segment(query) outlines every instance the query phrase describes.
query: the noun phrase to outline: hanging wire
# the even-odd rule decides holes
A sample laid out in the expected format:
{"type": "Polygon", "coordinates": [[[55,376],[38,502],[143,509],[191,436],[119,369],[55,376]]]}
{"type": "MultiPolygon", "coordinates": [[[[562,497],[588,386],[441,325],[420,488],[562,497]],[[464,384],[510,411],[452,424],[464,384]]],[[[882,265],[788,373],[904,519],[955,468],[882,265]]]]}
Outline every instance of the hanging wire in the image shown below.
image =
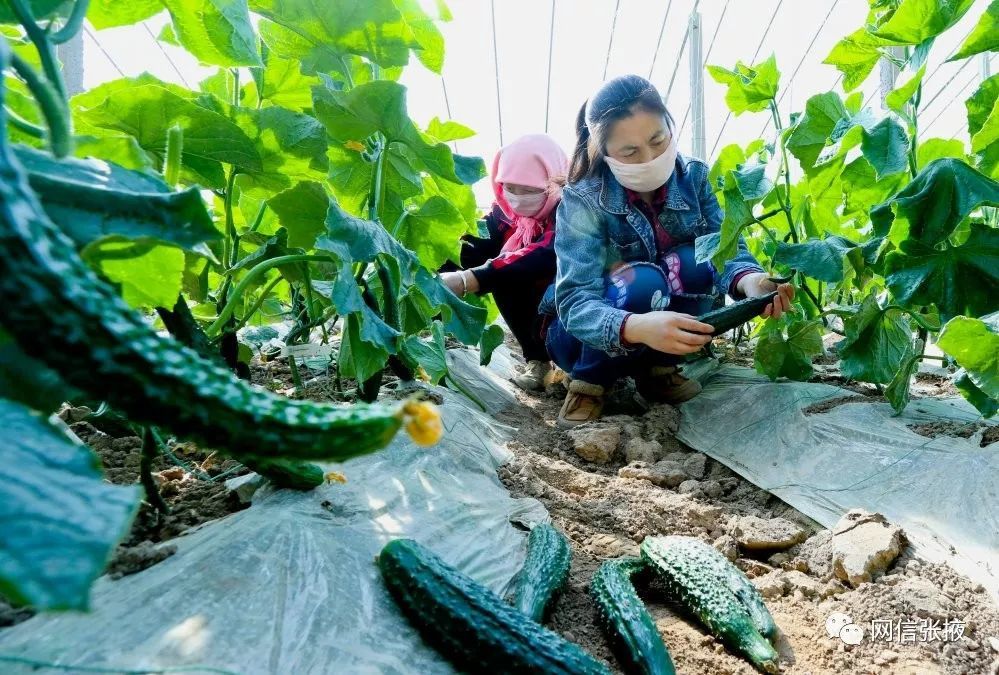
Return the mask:
{"type": "Polygon", "coordinates": [[[88,26],[84,25],[85,32],[90,38],[107,59],[119,74],[123,78],[127,76],[101,44],[88,26]]]}
{"type": "MultiPolygon", "coordinates": [[[[801,59],[792,74],[777,101],[778,107],[790,89],[793,82],[803,65],[806,59],[811,52],[834,11],[841,0],[835,0],[829,10],[827,14],[813,36],[811,41],[808,47],[803,54],[801,59]]],[[[758,137],[763,137],[772,122],[772,116],[768,116],[766,122],[758,137]]]]}
{"type": "Polygon", "coordinates": [[[673,2],[673,0],[669,0],[666,9],[662,23],[655,51],[653,55],[652,63],[650,67],[648,79],[651,80],[664,35],[665,30],[673,2]]]}
{"type": "Polygon", "coordinates": [[[552,0],[551,5],[551,11],[550,32],[547,77],[545,117],[545,132],[547,133],[549,129],[549,122],[551,91],[551,84],[553,57],[553,48],[556,4],[556,0],[552,0]]]}
{"type": "MultiPolygon", "coordinates": [[[[754,54],[750,62],[751,65],[756,63],[763,45],[767,37],[775,22],[776,17],[784,1],[785,0],[779,0],[766,29],[762,36],[754,54]]],[[[732,111],[729,110],[709,154],[709,158],[713,156],[728,124],[732,116],[732,111]]]]}
{"type": "Polygon", "coordinates": [[[192,89],[183,74],[163,46],[160,41],[153,33],[145,21],[141,23],[141,24],[147,33],[159,49],[170,65],[176,73],[186,88],[192,89]]]}
{"type": "MultiPolygon", "coordinates": [[[[702,70],[705,68],[709,60],[718,35],[731,1],[727,0],[720,16],[706,54],[701,65],[702,70]]],[[[687,108],[681,124],[678,133],[682,134],[692,108],[692,102],[688,102],[687,108]]]]}
{"type": "Polygon", "coordinates": [[[616,0],[615,8],[612,22],[612,26],[608,45],[603,74],[603,81],[606,81],[610,57],[613,44],[620,4],[620,0],[616,0]]]}
{"type": "Polygon", "coordinates": [[[499,131],[500,146],[504,146],[503,133],[503,128],[501,104],[499,74],[498,50],[496,24],[495,0],[491,0],[492,37],[493,43],[496,92],[497,112],[499,131]]]}
{"type": "MultiPolygon", "coordinates": [[[[453,120],[453,116],[449,100],[445,79],[442,73],[441,78],[440,77],[445,106],[449,121],[453,120]]],[[[457,141],[452,141],[452,148],[456,153],[458,148],[457,141]]]]}
{"type": "Polygon", "coordinates": [[[974,60],[969,60],[964,63],[930,99],[923,107],[924,109],[928,109],[953,82],[960,74],[966,70],[968,66],[974,63],[974,60]]]}
{"type": "MultiPolygon", "coordinates": [[[[928,133],[935,123],[951,108],[954,103],[961,101],[961,98],[966,91],[973,85],[980,80],[980,75],[976,74],[973,78],[960,89],[953,97],[952,101],[941,110],[923,129],[923,133],[928,133]]],[[[990,55],[989,62],[991,64],[992,57],[990,55]]],[[[968,63],[973,63],[973,61],[968,61],[968,63]]]]}

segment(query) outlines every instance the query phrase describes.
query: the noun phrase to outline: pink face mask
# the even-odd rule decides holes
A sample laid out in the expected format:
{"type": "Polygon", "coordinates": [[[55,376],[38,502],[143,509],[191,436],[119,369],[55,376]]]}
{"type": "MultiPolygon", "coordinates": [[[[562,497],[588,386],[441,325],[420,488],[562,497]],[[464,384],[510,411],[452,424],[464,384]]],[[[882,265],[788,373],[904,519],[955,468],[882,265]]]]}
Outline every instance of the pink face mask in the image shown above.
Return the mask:
{"type": "Polygon", "coordinates": [[[523,194],[515,194],[509,191],[508,187],[504,184],[503,189],[503,195],[510,207],[516,214],[526,217],[531,217],[537,214],[547,201],[548,196],[546,192],[523,194]]]}

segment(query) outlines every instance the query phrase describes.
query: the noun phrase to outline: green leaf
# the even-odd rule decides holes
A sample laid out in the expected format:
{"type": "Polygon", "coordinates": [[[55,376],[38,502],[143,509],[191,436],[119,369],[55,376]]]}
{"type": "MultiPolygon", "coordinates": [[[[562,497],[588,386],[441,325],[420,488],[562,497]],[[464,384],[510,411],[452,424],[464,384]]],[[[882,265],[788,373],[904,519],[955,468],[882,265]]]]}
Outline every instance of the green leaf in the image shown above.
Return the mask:
{"type": "Polygon", "coordinates": [[[261,159],[253,143],[237,125],[219,113],[206,109],[165,86],[145,83],[152,78],[140,78],[139,82],[126,80],[112,82],[74,98],[75,117],[88,127],[88,132],[98,135],[101,129],[112,131],[114,135],[127,134],[133,136],[144,150],[159,158],[165,156],[167,131],[176,124],[184,129],[183,168],[197,182],[208,178],[211,187],[222,187],[220,162],[234,165],[245,171],[262,171],[261,159]]]}
{"type": "Polygon", "coordinates": [[[984,52],[999,51],[999,0],[993,0],[957,53],[948,60],[952,61],[967,58],[984,52]]]}
{"type": "Polygon", "coordinates": [[[312,108],[312,87],[320,85],[320,80],[315,77],[303,74],[301,70],[301,64],[295,60],[282,58],[270,52],[266,58],[266,65],[263,71],[262,86],[259,91],[260,95],[265,103],[297,111],[304,111],[312,108]]]}
{"type": "Polygon", "coordinates": [[[821,329],[821,321],[817,320],[806,321],[794,320],[788,322],[786,336],[779,322],[768,319],[758,341],[754,357],[756,370],[774,380],[780,377],[786,377],[793,380],[804,381],[810,378],[813,372],[812,358],[823,353],[821,329]]]}
{"type": "Polygon", "coordinates": [[[128,241],[117,237],[104,239],[87,246],[82,252],[83,257],[92,265],[99,268],[105,277],[120,286],[122,296],[127,303],[136,308],[173,307],[181,291],[185,264],[184,252],[178,248],[159,245],[151,240],[128,241]]]}
{"type": "Polygon", "coordinates": [[[178,42],[202,63],[225,67],[254,66],[263,65],[257,48],[257,38],[250,21],[246,0],[160,0],[170,12],[178,42]]]}
{"type": "Polygon", "coordinates": [[[422,367],[429,377],[432,384],[438,384],[448,372],[446,356],[444,332],[442,324],[438,321],[433,321],[431,328],[431,337],[428,341],[415,336],[408,337],[403,343],[402,350],[410,359],[415,361],[422,367]]]}
{"type": "Polygon", "coordinates": [[[341,374],[347,377],[353,377],[359,382],[365,382],[383,369],[389,356],[388,352],[364,340],[361,335],[361,326],[362,318],[358,312],[345,316],[345,328],[341,341],[338,362],[341,374]]]}
{"type": "Polygon", "coordinates": [[[496,324],[492,324],[483,333],[479,343],[480,355],[480,365],[484,367],[490,363],[493,352],[504,342],[505,334],[502,328],[496,324]]]}
{"type": "Polygon", "coordinates": [[[896,308],[881,309],[875,294],[866,297],[855,313],[843,319],[846,337],[840,344],[841,369],[845,377],[868,382],[886,384],[890,382],[904,361],[913,352],[913,337],[905,314],[896,308]]]}
{"type": "Polygon", "coordinates": [[[999,399],[992,398],[988,396],[980,389],[973,382],[966,371],[960,369],[955,374],[953,380],[954,385],[969,402],[986,418],[990,418],[999,413],[999,399]]]}
{"type": "Polygon", "coordinates": [[[765,175],[766,166],[756,165],[736,171],[731,171],[727,174],[723,193],[725,198],[725,214],[719,233],[699,237],[695,243],[695,257],[698,263],[706,262],[709,258],[717,269],[722,269],[725,263],[736,255],[741,234],[743,229],[754,222],[753,207],[765,198],[773,189],[773,183],[765,175]]]}
{"type": "Polygon", "coordinates": [[[455,172],[455,162],[450,148],[444,143],[431,143],[426,140],[409,117],[406,106],[406,88],[396,82],[374,81],[354,88],[346,92],[338,91],[328,85],[314,89],[315,114],[324,125],[332,138],[342,143],[363,140],[375,133],[382,133],[389,144],[396,143],[404,144],[424,169],[453,182],[463,182],[455,172]]]}
{"type": "Polygon", "coordinates": [[[804,115],[797,124],[787,140],[787,148],[799,161],[806,172],[813,168],[842,121],[851,117],[838,94],[833,91],[813,96],[807,101],[804,115]]]}
{"type": "Polygon", "coordinates": [[[772,55],[768,60],[754,66],[748,66],[739,61],[733,71],[717,66],[708,66],[708,72],[718,82],[727,86],[726,102],[730,110],[737,116],[745,112],[759,112],[767,109],[771,101],[776,98],[779,86],[780,73],[777,67],[776,56],[772,55]]]}
{"type": "Polygon", "coordinates": [[[874,32],[876,36],[897,44],[918,45],[939,35],[957,23],[972,6],[976,0],[902,0],[893,15],[874,32]]]}
{"type": "MultiPolygon", "coordinates": [[[[420,34],[428,44],[428,49],[416,39],[413,29],[392,0],[342,0],[335,2],[316,2],[312,0],[250,0],[249,5],[252,10],[279,25],[298,38],[297,45],[287,40],[276,51],[283,56],[317,64],[320,71],[327,72],[329,63],[341,55],[354,55],[363,57],[382,67],[405,66],[408,62],[411,49],[426,50],[425,57],[433,64],[438,57],[429,34],[420,34]]],[[[261,27],[266,42],[268,36],[261,27]]]]}
{"type": "Polygon", "coordinates": [[[925,75],[926,69],[925,63],[906,83],[890,92],[886,95],[885,102],[888,108],[907,118],[908,116],[907,106],[919,88],[925,75]]]}
{"type": "Polygon", "coordinates": [[[15,153],[28,173],[29,181],[50,218],[81,248],[106,237],[136,240],[149,238],[171,243],[188,250],[206,254],[205,242],[220,239],[220,234],[216,229],[198,190],[193,188],[180,192],[171,192],[165,183],[156,176],[127,170],[99,160],[55,159],[46,153],[16,146],[15,153]]]}
{"type": "Polygon", "coordinates": [[[445,47],[444,39],[434,20],[425,13],[417,0],[393,0],[396,6],[402,14],[402,18],[409,30],[409,41],[416,44],[415,54],[422,64],[432,72],[440,74],[443,66],[445,47]]]}
{"type": "Polygon", "coordinates": [[[27,605],[40,610],[88,610],[90,585],[102,573],[115,545],[128,529],[138,505],[139,489],[134,486],[114,486],[102,481],[99,460],[89,449],[68,433],[22,405],[0,398],[0,424],[5,431],[0,437],[0,454],[5,459],[0,465],[0,518],[4,523],[4,536],[0,542],[0,594],[17,606],[27,605]]]}
{"type": "Polygon", "coordinates": [[[845,196],[844,215],[867,215],[871,208],[882,203],[895,194],[906,185],[909,177],[905,174],[895,174],[887,176],[879,180],[871,163],[865,157],[859,157],[845,166],[841,174],[843,192],[845,196]]]}
{"type": "Polygon", "coordinates": [[[954,139],[931,138],[919,141],[917,152],[917,166],[919,170],[923,169],[929,164],[935,160],[945,158],[954,158],[963,160],[966,156],[966,152],[964,144],[961,140],[954,139]]]}
{"type": "Polygon", "coordinates": [[[886,117],[869,131],[865,128],[862,133],[862,151],[864,156],[871,164],[875,170],[878,179],[908,170],[909,139],[905,129],[894,119],[886,117]]]}
{"type": "Polygon", "coordinates": [[[874,265],[881,239],[872,239],[861,245],[840,236],[829,236],[823,239],[811,239],[798,244],[779,243],[773,259],[775,263],[797,270],[814,279],[831,283],[838,283],[844,279],[846,270],[852,265],[850,253],[858,248],[862,264],[874,265]]]}
{"type": "Polygon", "coordinates": [[[326,231],[325,221],[330,202],[328,195],[321,184],[313,182],[303,182],[276,195],[268,201],[268,205],[277,216],[281,226],[288,231],[288,246],[308,250],[314,247],[316,239],[326,231]]]}
{"type": "Polygon", "coordinates": [[[441,121],[439,117],[434,117],[429,124],[426,133],[440,142],[447,142],[467,139],[475,136],[475,132],[466,126],[454,121],[441,121]]]}
{"type": "Polygon", "coordinates": [[[843,86],[845,91],[851,91],[863,83],[869,76],[881,58],[881,48],[894,43],[878,37],[868,32],[865,28],[861,28],[838,42],[823,63],[834,66],[844,74],[843,86]]]}
{"type": "Polygon", "coordinates": [[[404,218],[396,236],[403,245],[415,252],[424,267],[435,270],[449,260],[458,260],[460,255],[461,239],[467,227],[460,214],[448,201],[441,197],[430,197],[417,211],[411,212],[404,218]]]}
{"type": "Polygon", "coordinates": [[[154,16],[165,9],[162,0],[130,0],[126,3],[119,0],[90,0],[86,18],[99,30],[115,27],[137,24],[154,16]]]}
{"type": "Polygon", "coordinates": [[[116,164],[124,168],[143,172],[147,172],[153,169],[153,164],[148,154],[142,149],[134,138],[130,136],[107,136],[101,137],[77,136],[74,151],[75,156],[82,159],[94,158],[116,164]]]}
{"type": "Polygon", "coordinates": [[[980,316],[999,309],[999,230],[977,223],[972,223],[967,241],[959,246],[945,245],[942,249],[928,246],[916,240],[906,240],[901,243],[900,250],[889,253],[885,262],[885,278],[888,286],[897,301],[908,306],[921,306],[936,305],[944,319],[960,315],[980,316]]]}
{"type": "Polygon", "coordinates": [[[897,243],[907,236],[929,246],[943,242],[951,235],[964,218],[981,205],[999,206],[999,184],[959,160],[947,158],[934,161],[921,171],[907,187],[889,200],[872,210],[871,219],[877,236],[889,236],[897,243]]]}
{"type": "Polygon", "coordinates": [[[471,186],[487,176],[486,168],[482,157],[472,157],[454,154],[455,173],[463,184],[471,186]]]}
{"type": "Polygon", "coordinates": [[[993,315],[982,320],[965,316],[954,317],[943,327],[938,340],[938,346],[956,361],[966,372],[968,378],[983,394],[994,400],[999,400],[999,315],[993,315]]]}
{"type": "Polygon", "coordinates": [[[735,171],[740,169],[743,165],[747,163],[747,155],[741,146],[737,144],[732,144],[725,147],[719,152],[718,156],[711,169],[708,179],[712,190],[722,190],[724,187],[724,180],[729,171],[735,171]]]}
{"type": "MultiPolygon", "coordinates": [[[[969,132],[972,142],[972,151],[987,156],[999,146],[996,145],[999,140],[999,73],[985,80],[971,97],[967,99],[965,103],[968,113],[969,132]]],[[[988,171],[991,167],[982,170],[988,171]]]]}
{"type": "Polygon", "coordinates": [[[906,358],[885,390],[885,396],[897,414],[901,414],[904,409],[910,401],[910,390],[912,378],[918,369],[924,345],[923,340],[917,340],[913,349],[913,353],[906,358]]]}

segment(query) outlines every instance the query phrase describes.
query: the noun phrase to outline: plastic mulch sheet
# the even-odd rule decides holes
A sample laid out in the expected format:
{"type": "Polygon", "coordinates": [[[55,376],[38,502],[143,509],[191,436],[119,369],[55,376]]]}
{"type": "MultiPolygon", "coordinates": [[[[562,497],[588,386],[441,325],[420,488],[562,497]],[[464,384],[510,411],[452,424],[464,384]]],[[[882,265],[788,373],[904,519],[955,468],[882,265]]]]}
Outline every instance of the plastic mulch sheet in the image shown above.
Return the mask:
{"type": "MultiPolygon", "coordinates": [[[[179,552],[143,572],[114,581],[102,577],[92,591],[92,614],[44,614],[0,633],[0,654],[59,664],[135,670],[197,665],[243,673],[449,673],[452,669],[424,643],[398,612],[381,582],[374,558],[386,541],[403,536],[416,539],[493,590],[502,593],[523,561],[526,533],[510,523],[548,521],[546,509],[534,499],[513,500],[497,478],[496,468],[509,457],[501,442],[509,431],[463,397],[444,389],[434,389],[444,397],[442,416],[448,432],[440,445],[420,450],[401,433],[385,451],[328,467],[344,473],[348,483],[327,485],[306,493],[261,489],[251,507],[174,540],[179,552]]],[[[502,376],[478,367],[478,356],[455,353],[452,360],[454,378],[473,382],[492,413],[511,396],[505,378],[509,356],[501,354],[496,365],[502,376]]],[[[5,662],[3,672],[38,672],[5,662]]]]}
{"type": "Polygon", "coordinates": [[[847,510],[858,507],[879,512],[902,527],[920,555],[933,562],[944,562],[999,595],[999,443],[981,448],[979,435],[969,439],[946,436],[927,438],[912,431],[908,425],[945,421],[969,422],[983,421],[979,413],[962,399],[918,399],[911,402],[900,417],[886,403],[846,403],[819,414],[805,415],[802,409],[819,402],[852,394],[846,390],[825,384],[786,382],[773,383],[749,369],[726,366],[710,373],[710,366],[698,364],[704,391],[682,407],[682,418],[678,436],[683,442],[717,460],[760,487],[771,492],[826,527],[832,527],[847,510]]]}

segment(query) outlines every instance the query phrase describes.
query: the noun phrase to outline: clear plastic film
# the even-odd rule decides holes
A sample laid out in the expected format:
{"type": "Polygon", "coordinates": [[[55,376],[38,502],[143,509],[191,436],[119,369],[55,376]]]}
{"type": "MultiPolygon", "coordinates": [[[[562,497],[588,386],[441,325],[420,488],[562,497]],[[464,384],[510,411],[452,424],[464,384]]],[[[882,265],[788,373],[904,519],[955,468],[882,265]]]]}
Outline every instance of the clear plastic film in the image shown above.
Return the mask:
{"type": "MultiPolygon", "coordinates": [[[[536,499],[513,499],[497,478],[496,468],[509,458],[502,444],[511,429],[498,424],[469,400],[447,389],[433,388],[443,397],[442,418],[447,431],[441,443],[429,449],[417,448],[401,433],[385,451],[326,467],[346,475],[347,484],[328,484],[307,493],[263,488],[254,496],[252,506],[174,540],[179,552],[143,572],[114,581],[101,578],[92,591],[92,613],[43,614],[0,633],[0,654],[64,665],[136,670],[200,666],[240,673],[449,673],[452,668],[424,643],[399,612],[382,585],[374,559],[384,544],[397,537],[414,538],[489,588],[502,593],[523,561],[527,533],[510,522],[547,522],[548,514],[536,499]]],[[[492,413],[512,400],[504,367],[510,356],[502,354],[497,362],[502,376],[478,366],[478,352],[454,353],[452,360],[454,378],[473,382],[492,413]]],[[[1,667],[4,673],[38,672],[6,661],[1,667]]]]}
{"type": "Polygon", "coordinates": [[[999,596],[999,443],[981,448],[978,436],[969,439],[947,436],[923,437],[908,426],[941,421],[984,422],[979,413],[962,399],[915,399],[898,417],[887,403],[869,403],[857,395],[857,402],[840,405],[822,413],[806,415],[802,409],[819,402],[853,394],[849,391],[822,383],[772,382],[748,369],[726,366],[712,372],[710,362],[702,362],[686,371],[702,380],[704,391],[683,407],[678,437],[689,446],[717,460],[760,487],[768,490],[826,527],[832,527],[847,510],[857,507],[880,513],[903,528],[919,555],[935,562],[945,562],[999,596]]]}

